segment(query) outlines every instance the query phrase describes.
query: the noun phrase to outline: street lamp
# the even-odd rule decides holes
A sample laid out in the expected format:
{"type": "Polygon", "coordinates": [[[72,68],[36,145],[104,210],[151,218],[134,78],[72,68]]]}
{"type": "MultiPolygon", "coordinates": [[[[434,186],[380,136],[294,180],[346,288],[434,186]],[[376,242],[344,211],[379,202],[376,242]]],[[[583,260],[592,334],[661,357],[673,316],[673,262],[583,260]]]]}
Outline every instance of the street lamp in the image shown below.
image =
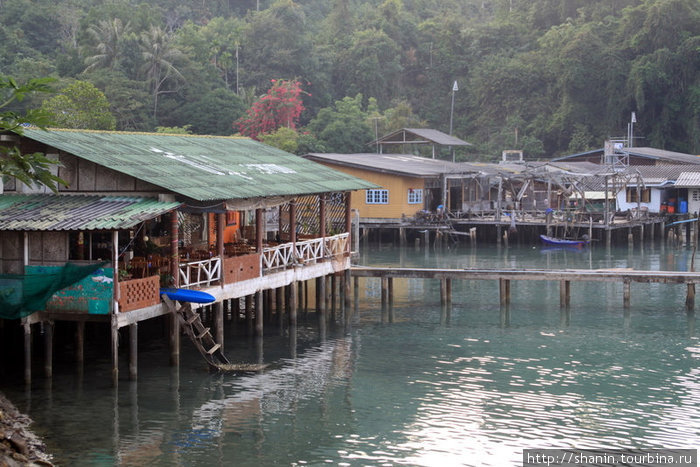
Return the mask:
{"type": "MultiPolygon", "coordinates": [[[[453,128],[453,118],[454,108],[455,92],[458,91],[458,85],[456,79],[453,84],[452,90],[451,105],[450,122],[450,126],[449,135],[452,136],[453,128]]],[[[449,150],[450,150],[452,157],[452,162],[455,162],[455,156],[453,148],[450,146],[449,150]]]]}

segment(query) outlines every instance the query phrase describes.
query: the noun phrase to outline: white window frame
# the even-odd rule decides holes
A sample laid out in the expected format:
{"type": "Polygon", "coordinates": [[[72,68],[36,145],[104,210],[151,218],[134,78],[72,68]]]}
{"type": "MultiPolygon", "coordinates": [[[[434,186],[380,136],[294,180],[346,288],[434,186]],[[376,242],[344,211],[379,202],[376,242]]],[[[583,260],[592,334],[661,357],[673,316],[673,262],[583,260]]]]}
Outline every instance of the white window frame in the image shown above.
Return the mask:
{"type": "Polygon", "coordinates": [[[415,188],[413,189],[409,188],[408,192],[408,196],[407,200],[408,204],[422,204],[423,202],[423,189],[415,188]]]}
{"type": "Polygon", "coordinates": [[[389,204],[389,189],[367,189],[366,192],[366,204],[389,204]]]}

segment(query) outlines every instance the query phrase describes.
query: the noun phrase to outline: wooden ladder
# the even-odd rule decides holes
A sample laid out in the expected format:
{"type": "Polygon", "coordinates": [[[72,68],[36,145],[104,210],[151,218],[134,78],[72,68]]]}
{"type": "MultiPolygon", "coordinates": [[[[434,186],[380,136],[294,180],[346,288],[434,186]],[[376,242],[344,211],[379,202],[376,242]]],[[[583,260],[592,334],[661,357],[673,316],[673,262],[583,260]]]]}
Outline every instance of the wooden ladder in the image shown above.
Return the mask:
{"type": "Polygon", "coordinates": [[[192,309],[191,304],[186,302],[183,304],[170,300],[167,296],[163,296],[165,302],[169,308],[177,313],[181,325],[196,347],[212,369],[219,369],[222,364],[230,365],[230,362],[221,350],[221,344],[216,342],[211,334],[210,329],[201,322],[200,315],[192,309]]]}

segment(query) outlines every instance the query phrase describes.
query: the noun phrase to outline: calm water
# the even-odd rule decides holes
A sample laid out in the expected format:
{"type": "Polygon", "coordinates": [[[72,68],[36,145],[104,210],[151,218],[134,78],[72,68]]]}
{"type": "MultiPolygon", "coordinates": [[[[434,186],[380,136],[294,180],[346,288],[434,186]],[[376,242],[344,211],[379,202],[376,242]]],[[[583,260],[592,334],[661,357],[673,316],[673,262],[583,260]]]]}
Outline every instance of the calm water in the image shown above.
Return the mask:
{"type": "MultiPolygon", "coordinates": [[[[520,465],[523,447],[697,447],[700,440],[700,349],[693,316],[684,310],[684,286],[632,283],[632,309],[624,313],[621,284],[572,283],[572,307],[568,313],[559,309],[559,283],[513,282],[510,315],[500,312],[496,282],[453,282],[453,310],[448,322],[440,324],[439,283],[420,280],[395,280],[395,322],[382,324],[379,311],[380,288],[377,280],[360,282],[360,314],[349,336],[340,329],[321,342],[313,325],[299,326],[295,348],[271,329],[262,346],[228,332],[227,353],[233,361],[270,362],[267,372],[242,376],[208,374],[192,346],[184,340],[180,371],[167,367],[168,354],[164,339],[140,340],[139,383],[121,381],[117,390],[110,388],[107,355],[86,364],[83,377],[79,379],[69,360],[56,364],[53,388],[39,378],[29,393],[3,388],[18,405],[35,419],[34,429],[45,437],[58,462],[64,465],[317,465],[520,465]]],[[[363,264],[441,267],[516,267],[591,268],[629,267],[641,269],[689,270],[690,252],[672,249],[636,250],[544,251],[533,247],[502,249],[483,246],[436,253],[410,249],[371,249],[360,259],[363,264]]],[[[127,376],[125,359],[120,370],[127,376]]]]}

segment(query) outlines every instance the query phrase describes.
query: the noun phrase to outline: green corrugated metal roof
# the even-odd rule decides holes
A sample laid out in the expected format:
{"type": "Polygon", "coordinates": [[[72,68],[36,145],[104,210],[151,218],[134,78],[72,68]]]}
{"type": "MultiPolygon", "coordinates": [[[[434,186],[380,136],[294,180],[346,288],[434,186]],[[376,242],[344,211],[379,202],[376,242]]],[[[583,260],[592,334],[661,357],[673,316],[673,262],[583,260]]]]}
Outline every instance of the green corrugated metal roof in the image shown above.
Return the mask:
{"type": "Polygon", "coordinates": [[[66,195],[27,194],[0,194],[0,230],[68,230],[72,231],[89,230],[113,230],[131,228],[143,221],[162,215],[180,206],[179,202],[160,202],[156,199],[133,197],[66,195]]]}
{"type": "Polygon", "coordinates": [[[286,195],[297,195],[374,188],[373,184],[247,138],[87,131],[26,129],[25,136],[79,157],[199,201],[250,198],[286,195]]]}

